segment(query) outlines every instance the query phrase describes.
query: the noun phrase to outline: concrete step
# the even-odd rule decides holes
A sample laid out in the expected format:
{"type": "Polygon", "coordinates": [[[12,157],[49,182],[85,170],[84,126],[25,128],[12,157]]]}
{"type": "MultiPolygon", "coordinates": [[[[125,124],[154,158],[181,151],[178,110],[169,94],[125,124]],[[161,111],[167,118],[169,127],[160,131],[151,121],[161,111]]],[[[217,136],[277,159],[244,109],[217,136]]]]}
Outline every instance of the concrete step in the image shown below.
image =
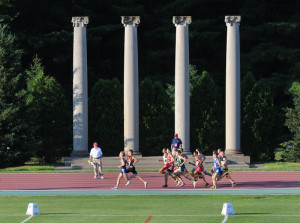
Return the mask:
{"type": "MultiPolygon", "coordinates": [[[[65,167],[55,167],[55,170],[91,170],[94,168],[89,165],[88,161],[89,157],[65,157],[65,167]]],[[[159,162],[159,160],[162,160],[162,156],[150,156],[146,157],[140,156],[135,156],[140,160],[136,165],[136,169],[148,169],[150,170],[155,169],[159,169],[163,166],[163,162],[159,162]]],[[[229,169],[244,168],[249,168],[249,163],[245,162],[249,160],[250,163],[250,158],[242,155],[238,155],[234,154],[235,155],[228,155],[229,165],[229,169]]],[[[118,166],[120,162],[120,157],[104,157],[104,161],[103,168],[107,170],[119,170],[118,166]]],[[[206,161],[203,163],[207,170],[210,170],[213,164],[211,156],[206,156],[206,161]]],[[[195,166],[187,163],[186,165],[187,169],[191,169],[195,166]]],[[[189,156],[188,162],[193,162],[194,158],[190,155],[189,156]]]]}

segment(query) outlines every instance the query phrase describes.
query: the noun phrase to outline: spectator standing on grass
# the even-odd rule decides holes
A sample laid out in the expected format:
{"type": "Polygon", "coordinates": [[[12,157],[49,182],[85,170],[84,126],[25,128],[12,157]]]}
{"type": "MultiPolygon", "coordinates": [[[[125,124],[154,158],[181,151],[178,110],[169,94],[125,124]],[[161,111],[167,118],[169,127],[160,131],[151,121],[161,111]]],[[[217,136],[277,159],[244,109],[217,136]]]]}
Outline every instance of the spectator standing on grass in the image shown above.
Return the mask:
{"type": "Polygon", "coordinates": [[[104,161],[103,158],[103,154],[101,148],[98,147],[98,143],[96,142],[94,142],[93,145],[93,147],[90,152],[90,156],[89,161],[94,168],[94,179],[96,179],[98,178],[98,174],[100,175],[101,179],[104,179],[102,171],[102,165],[104,161]]]}
{"type": "Polygon", "coordinates": [[[180,138],[178,138],[178,134],[176,132],[174,135],[174,139],[173,137],[171,146],[172,154],[174,157],[175,155],[175,151],[180,148],[182,148],[182,142],[180,138]]]}

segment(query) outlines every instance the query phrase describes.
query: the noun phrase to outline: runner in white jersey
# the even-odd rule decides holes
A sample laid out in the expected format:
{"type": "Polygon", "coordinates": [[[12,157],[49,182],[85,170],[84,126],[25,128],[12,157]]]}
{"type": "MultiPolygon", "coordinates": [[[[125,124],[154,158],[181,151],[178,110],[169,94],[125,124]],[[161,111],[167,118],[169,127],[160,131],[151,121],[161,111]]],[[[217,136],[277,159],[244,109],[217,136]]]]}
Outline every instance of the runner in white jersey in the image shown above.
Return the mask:
{"type": "Polygon", "coordinates": [[[159,171],[160,174],[165,174],[165,171],[168,169],[167,166],[169,160],[168,157],[167,149],[165,148],[163,148],[162,153],[163,153],[162,160],[158,160],[160,161],[163,161],[164,163],[164,165],[159,171]]]}

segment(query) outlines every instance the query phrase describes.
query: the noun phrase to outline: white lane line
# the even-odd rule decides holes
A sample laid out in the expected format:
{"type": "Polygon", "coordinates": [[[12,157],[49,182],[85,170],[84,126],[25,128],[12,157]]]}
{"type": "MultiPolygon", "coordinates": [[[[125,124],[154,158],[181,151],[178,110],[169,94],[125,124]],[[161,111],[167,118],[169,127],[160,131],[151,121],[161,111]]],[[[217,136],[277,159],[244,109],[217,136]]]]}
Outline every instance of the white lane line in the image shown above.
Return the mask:
{"type": "Polygon", "coordinates": [[[228,215],[225,215],[225,217],[222,222],[222,223],[226,223],[227,219],[228,219],[228,215]]]}
{"type": "MultiPolygon", "coordinates": [[[[133,216],[142,217],[149,217],[149,214],[145,215],[127,215],[119,214],[121,215],[97,214],[92,215],[86,214],[63,214],[65,213],[59,214],[54,214],[48,213],[50,214],[41,214],[40,216],[44,217],[57,216],[74,217],[72,216],[85,217],[135,217],[133,216]]],[[[242,215],[237,214],[236,215],[232,215],[232,217],[300,217],[300,214],[294,215],[290,215],[284,214],[280,215],[264,214],[248,214],[250,215],[244,214],[240,214],[242,215]]],[[[167,215],[165,214],[163,215],[153,215],[151,216],[160,217],[218,217],[222,216],[218,214],[214,215],[213,214],[211,215],[206,214],[202,215],[181,215],[171,214],[167,215]]],[[[24,215],[10,214],[0,214],[0,216],[22,216],[24,215]]],[[[34,217],[33,216],[35,215],[33,215],[28,218],[34,217]]],[[[26,220],[28,221],[30,219],[26,220]]]]}
{"type": "Polygon", "coordinates": [[[34,215],[32,215],[26,219],[20,223],[24,223],[30,220],[34,215]]]}

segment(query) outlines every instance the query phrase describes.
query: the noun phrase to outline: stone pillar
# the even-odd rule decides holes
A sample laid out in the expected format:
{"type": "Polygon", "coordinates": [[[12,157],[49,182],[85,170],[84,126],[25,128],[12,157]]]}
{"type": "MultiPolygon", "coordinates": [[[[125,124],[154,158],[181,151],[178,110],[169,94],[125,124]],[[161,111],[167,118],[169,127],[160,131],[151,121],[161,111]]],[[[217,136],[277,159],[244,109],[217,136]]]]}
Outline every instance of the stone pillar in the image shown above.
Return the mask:
{"type": "Polygon", "coordinates": [[[179,137],[182,141],[182,147],[187,155],[190,153],[190,102],[189,87],[190,83],[189,76],[189,47],[188,26],[192,20],[191,16],[173,16],[173,22],[176,27],[176,41],[175,64],[175,132],[178,133],[179,137]]]}
{"type": "Polygon", "coordinates": [[[240,111],[241,107],[240,88],[240,46],[239,27],[241,20],[241,16],[225,16],[225,21],[227,28],[227,38],[226,61],[226,154],[237,154],[241,153],[240,148],[240,111]]]}
{"type": "Polygon", "coordinates": [[[87,73],[87,52],[86,31],[86,27],[89,22],[89,17],[72,17],[72,21],[74,29],[73,62],[73,151],[71,156],[83,156],[88,155],[88,96],[87,73]]]}
{"type": "Polygon", "coordinates": [[[139,105],[138,82],[138,54],[137,31],[137,27],[140,22],[140,16],[122,16],[121,21],[125,28],[124,53],[124,151],[126,152],[130,149],[134,150],[134,154],[140,154],[139,149],[139,105]]]}

